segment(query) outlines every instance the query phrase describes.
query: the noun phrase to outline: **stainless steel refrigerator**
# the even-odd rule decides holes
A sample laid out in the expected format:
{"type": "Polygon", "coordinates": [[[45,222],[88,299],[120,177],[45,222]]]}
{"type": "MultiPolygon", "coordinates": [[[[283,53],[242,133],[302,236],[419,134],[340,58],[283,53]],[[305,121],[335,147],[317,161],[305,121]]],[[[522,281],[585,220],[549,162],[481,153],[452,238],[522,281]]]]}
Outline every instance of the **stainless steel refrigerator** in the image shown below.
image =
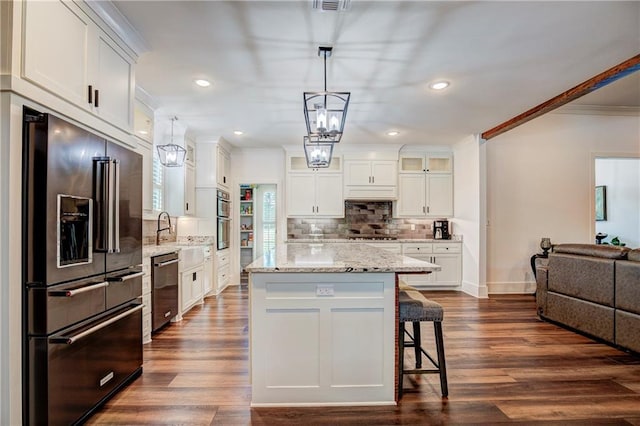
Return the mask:
{"type": "Polygon", "coordinates": [[[24,424],[68,424],[82,421],[111,396],[142,373],[142,159],[140,155],[53,115],[43,113],[24,107],[23,119],[23,354],[24,424]]]}

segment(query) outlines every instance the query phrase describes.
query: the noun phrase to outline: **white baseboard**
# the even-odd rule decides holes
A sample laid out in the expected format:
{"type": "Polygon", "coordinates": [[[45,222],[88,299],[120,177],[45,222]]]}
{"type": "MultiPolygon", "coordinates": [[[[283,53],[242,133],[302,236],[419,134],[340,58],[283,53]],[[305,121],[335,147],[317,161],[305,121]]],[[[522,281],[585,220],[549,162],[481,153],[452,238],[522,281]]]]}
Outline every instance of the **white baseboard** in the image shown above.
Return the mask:
{"type": "Polygon", "coordinates": [[[536,290],[536,282],[494,282],[492,283],[487,283],[488,291],[489,294],[534,294],[536,290]]]}
{"type": "Polygon", "coordinates": [[[476,283],[474,283],[467,281],[462,281],[461,290],[462,291],[468,294],[478,298],[488,298],[488,292],[486,286],[480,286],[476,283]]]}

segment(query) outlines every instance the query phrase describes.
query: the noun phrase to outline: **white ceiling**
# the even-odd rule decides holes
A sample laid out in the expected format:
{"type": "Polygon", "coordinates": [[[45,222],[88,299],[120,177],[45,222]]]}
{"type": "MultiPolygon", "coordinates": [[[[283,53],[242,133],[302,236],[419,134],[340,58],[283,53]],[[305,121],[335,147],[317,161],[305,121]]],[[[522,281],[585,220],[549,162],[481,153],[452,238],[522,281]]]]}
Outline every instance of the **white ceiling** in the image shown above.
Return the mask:
{"type": "MultiPolygon", "coordinates": [[[[213,140],[220,136],[240,147],[280,146],[300,143],[305,131],[301,93],[323,89],[323,62],[317,55],[318,45],[334,46],[334,53],[327,63],[327,90],[352,92],[342,144],[381,143],[446,145],[457,142],[469,134],[480,133],[568,89],[640,52],[640,2],[458,2],[418,1],[353,1],[347,13],[312,11],[312,1],[112,1],[151,48],[139,58],[135,82],[151,95],[160,115],[175,115],[197,140],[213,140]],[[427,84],[439,78],[451,81],[451,87],[440,94],[428,89],[427,84]],[[195,78],[207,78],[214,84],[205,90],[192,84],[195,78]],[[397,129],[401,135],[391,138],[385,133],[397,129]],[[243,130],[244,136],[233,135],[233,130],[243,130]]],[[[618,81],[624,86],[609,97],[603,89],[590,95],[590,102],[613,105],[640,104],[640,78],[632,77],[618,81]]]]}

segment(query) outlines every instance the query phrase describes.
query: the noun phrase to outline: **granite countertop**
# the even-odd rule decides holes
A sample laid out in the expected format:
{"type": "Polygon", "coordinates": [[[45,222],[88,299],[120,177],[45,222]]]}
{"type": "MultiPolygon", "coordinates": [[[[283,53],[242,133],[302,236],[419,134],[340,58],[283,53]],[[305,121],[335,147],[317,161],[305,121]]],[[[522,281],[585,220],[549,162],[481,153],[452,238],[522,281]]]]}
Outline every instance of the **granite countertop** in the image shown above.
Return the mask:
{"type": "Polygon", "coordinates": [[[263,256],[244,268],[249,272],[319,272],[429,272],[441,270],[439,265],[395,254],[382,249],[358,243],[344,244],[320,243],[322,244],[282,244],[277,247],[275,256],[263,256]]]}
{"type": "Polygon", "coordinates": [[[431,243],[435,242],[450,243],[457,243],[462,241],[461,236],[455,236],[451,239],[446,240],[440,239],[430,239],[426,238],[422,239],[413,238],[386,240],[382,239],[358,240],[343,238],[335,239],[311,238],[289,239],[285,242],[290,243],[303,243],[307,244],[312,243],[355,243],[359,244],[382,243],[431,243]]]}
{"type": "Polygon", "coordinates": [[[212,244],[208,244],[200,242],[183,242],[177,243],[165,243],[158,245],[143,245],[143,257],[151,257],[169,253],[174,252],[179,252],[184,247],[190,247],[199,246],[203,247],[212,246],[212,244]]]}

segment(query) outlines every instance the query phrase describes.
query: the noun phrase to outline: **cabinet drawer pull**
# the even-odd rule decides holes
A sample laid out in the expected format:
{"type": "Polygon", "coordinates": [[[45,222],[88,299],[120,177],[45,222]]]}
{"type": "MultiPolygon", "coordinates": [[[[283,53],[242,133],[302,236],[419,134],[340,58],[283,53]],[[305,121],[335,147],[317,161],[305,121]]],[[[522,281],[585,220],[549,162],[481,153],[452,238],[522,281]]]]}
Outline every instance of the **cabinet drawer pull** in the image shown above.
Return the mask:
{"type": "Polygon", "coordinates": [[[48,292],[48,295],[54,297],[71,297],[87,292],[91,291],[108,286],[108,282],[104,282],[96,284],[71,290],[51,291],[48,292]]]}
{"type": "Polygon", "coordinates": [[[123,318],[128,316],[138,311],[143,309],[144,305],[140,304],[133,308],[116,316],[89,329],[77,334],[73,336],[67,336],[53,337],[49,338],[49,343],[56,344],[72,344],[79,340],[96,332],[118,321],[123,318]]]}

